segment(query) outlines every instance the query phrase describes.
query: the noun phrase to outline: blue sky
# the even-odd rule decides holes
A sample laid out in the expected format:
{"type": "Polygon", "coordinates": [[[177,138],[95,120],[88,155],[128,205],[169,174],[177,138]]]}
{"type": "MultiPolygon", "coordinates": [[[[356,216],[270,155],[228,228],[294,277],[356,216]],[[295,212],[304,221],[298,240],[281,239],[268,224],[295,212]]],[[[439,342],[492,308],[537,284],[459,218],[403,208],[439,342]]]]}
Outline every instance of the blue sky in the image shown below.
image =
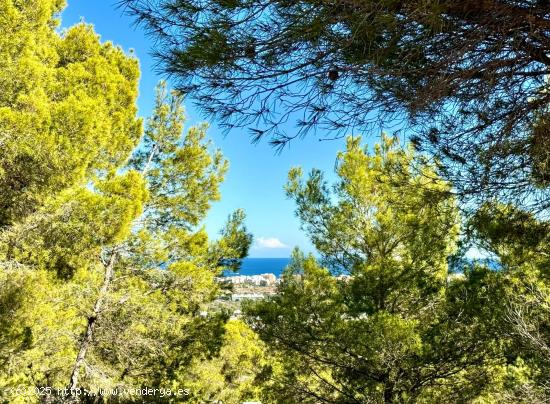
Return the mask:
{"type": "MultiPolygon", "coordinates": [[[[320,142],[314,137],[294,141],[280,154],[276,154],[274,149],[264,141],[256,145],[251,144],[246,130],[234,130],[225,137],[217,127],[215,122],[211,122],[209,135],[230,161],[230,169],[222,188],[222,200],[214,204],[206,222],[206,228],[214,238],[230,213],[237,208],[243,208],[247,215],[247,226],[256,239],[250,253],[250,257],[287,257],[293,247],[297,246],[308,252],[314,250],[304,233],[300,231],[299,222],[294,214],[294,203],[286,198],[283,190],[288,170],[294,166],[302,166],[306,172],[315,167],[325,171],[329,180],[332,176],[337,151],[343,149],[345,141],[341,140],[320,142]]],[[[151,111],[154,99],[154,89],[158,81],[164,77],[154,69],[155,64],[149,54],[153,42],[141,29],[134,26],[131,18],[123,15],[115,6],[115,0],[68,0],[68,6],[62,15],[62,27],[68,27],[82,20],[93,25],[103,41],[111,41],[128,51],[132,48],[140,61],[141,69],[140,95],[138,102],[140,115],[146,117],[151,111]]],[[[202,121],[202,118],[189,101],[186,105],[188,125],[202,121]]],[[[289,126],[288,131],[292,132],[293,128],[289,126]]]]}

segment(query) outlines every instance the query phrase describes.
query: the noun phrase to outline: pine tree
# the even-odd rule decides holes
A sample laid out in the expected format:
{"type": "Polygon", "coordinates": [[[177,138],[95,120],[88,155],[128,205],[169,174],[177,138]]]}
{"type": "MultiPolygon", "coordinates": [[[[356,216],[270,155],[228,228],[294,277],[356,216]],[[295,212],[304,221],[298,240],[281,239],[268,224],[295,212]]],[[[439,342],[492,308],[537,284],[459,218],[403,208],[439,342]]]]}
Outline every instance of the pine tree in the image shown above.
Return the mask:
{"type": "Polygon", "coordinates": [[[321,256],[322,265],[314,257],[295,252],[279,286],[277,295],[267,300],[246,306],[247,321],[266,344],[272,360],[262,371],[264,398],[269,402],[428,402],[493,399],[506,390],[501,382],[507,375],[505,347],[511,342],[503,331],[506,327],[506,311],[501,302],[509,301],[517,290],[511,287],[509,277],[483,267],[473,267],[458,275],[449,273],[448,259],[455,252],[459,234],[458,208],[451,192],[450,184],[439,178],[423,156],[414,153],[412,147],[401,148],[396,138],[384,137],[372,152],[362,147],[358,138],[349,138],[346,152],[340,153],[336,170],[339,180],[332,188],[324,181],[322,172],[314,169],[305,181],[299,168],[290,171],[287,193],[297,204],[297,215],[321,256]]]}
{"type": "MultiPolygon", "coordinates": [[[[138,62],[110,43],[102,43],[89,25],[80,24],[59,34],[55,17],[64,4],[58,1],[39,0],[31,2],[0,1],[3,17],[0,21],[2,46],[0,133],[5,152],[0,160],[0,325],[0,389],[2,400],[29,402],[53,398],[51,389],[85,389],[93,396],[101,389],[130,386],[186,387],[191,367],[202,359],[215,357],[224,343],[227,316],[224,312],[203,317],[198,314],[216,296],[218,287],[213,278],[224,269],[237,269],[252,240],[244,226],[244,213],[240,210],[231,215],[218,240],[210,241],[202,224],[212,201],[220,199],[219,187],[229,164],[206,138],[206,124],[183,131],[184,118],[181,95],[168,92],[164,84],[158,88],[156,107],[143,132],[141,122],[136,116],[138,62]],[[50,391],[49,397],[37,395],[34,388],[50,391]]],[[[133,400],[137,397],[118,397],[122,400],[133,400]]]]}
{"type": "Polygon", "coordinates": [[[3,16],[0,22],[0,93],[0,142],[3,151],[0,168],[0,228],[20,221],[33,212],[52,195],[74,185],[81,185],[102,171],[108,171],[121,164],[138,142],[141,131],[141,122],[136,116],[136,102],[139,73],[137,60],[124,54],[122,50],[108,42],[102,44],[90,25],[79,24],[59,34],[56,29],[58,22],[55,18],[65,2],[57,0],[37,0],[22,2],[3,0],[0,4],[0,12],[3,16]]]}
{"type": "Polygon", "coordinates": [[[336,1],[220,0],[121,0],[124,9],[155,38],[155,54],[164,71],[176,79],[180,88],[195,97],[208,116],[215,116],[224,127],[249,127],[255,139],[268,138],[279,147],[306,133],[319,134],[318,129],[330,128],[330,138],[346,135],[350,130],[369,131],[380,128],[380,123],[412,127],[411,138],[419,148],[433,152],[444,167],[446,179],[453,180],[455,190],[470,200],[490,198],[496,195],[535,210],[549,212],[549,106],[548,75],[550,71],[550,19],[547,2],[537,0],[407,0],[342,0],[336,1]],[[295,122],[297,130],[288,132],[285,122],[295,122]]]}

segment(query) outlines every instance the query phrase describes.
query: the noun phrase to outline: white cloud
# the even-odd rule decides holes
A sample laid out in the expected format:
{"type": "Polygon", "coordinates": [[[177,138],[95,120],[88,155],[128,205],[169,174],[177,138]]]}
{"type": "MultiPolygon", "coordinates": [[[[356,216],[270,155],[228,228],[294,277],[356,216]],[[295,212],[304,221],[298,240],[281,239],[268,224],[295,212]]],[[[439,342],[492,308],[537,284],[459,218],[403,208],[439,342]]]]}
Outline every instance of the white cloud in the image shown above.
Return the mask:
{"type": "Polygon", "coordinates": [[[256,241],[256,247],[258,248],[273,249],[288,248],[288,246],[275,237],[266,238],[262,237],[258,237],[256,241]]]}

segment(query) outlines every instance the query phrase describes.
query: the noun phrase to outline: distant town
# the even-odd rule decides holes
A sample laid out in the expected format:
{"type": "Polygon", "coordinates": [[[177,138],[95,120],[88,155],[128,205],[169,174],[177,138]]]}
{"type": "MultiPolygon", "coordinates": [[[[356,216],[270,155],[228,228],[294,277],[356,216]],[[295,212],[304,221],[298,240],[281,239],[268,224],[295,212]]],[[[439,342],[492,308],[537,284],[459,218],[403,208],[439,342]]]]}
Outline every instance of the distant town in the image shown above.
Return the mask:
{"type": "Polygon", "coordinates": [[[238,301],[246,299],[252,299],[256,300],[276,293],[276,289],[279,279],[272,273],[265,273],[267,274],[251,275],[241,275],[215,278],[221,284],[223,289],[229,290],[231,293],[224,294],[221,298],[225,300],[238,301]]]}
{"type": "Polygon", "coordinates": [[[230,313],[232,319],[238,319],[241,315],[241,303],[245,300],[259,300],[276,294],[278,284],[280,280],[272,273],[254,275],[240,275],[215,278],[219,284],[222,291],[217,299],[210,303],[200,315],[208,316],[209,312],[213,312],[226,311],[230,313]]]}

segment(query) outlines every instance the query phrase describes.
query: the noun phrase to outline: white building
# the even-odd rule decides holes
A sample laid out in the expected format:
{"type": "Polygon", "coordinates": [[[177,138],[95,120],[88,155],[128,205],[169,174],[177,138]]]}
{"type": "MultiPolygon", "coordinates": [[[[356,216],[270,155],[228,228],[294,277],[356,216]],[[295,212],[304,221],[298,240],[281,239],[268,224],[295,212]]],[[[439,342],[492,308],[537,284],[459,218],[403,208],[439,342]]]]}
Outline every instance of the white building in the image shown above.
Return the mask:
{"type": "Polygon", "coordinates": [[[254,293],[242,293],[240,294],[232,294],[232,300],[235,301],[240,301],[248,299],[253,300],[258,300],[264,298],[264,294],[254,293]]]}

